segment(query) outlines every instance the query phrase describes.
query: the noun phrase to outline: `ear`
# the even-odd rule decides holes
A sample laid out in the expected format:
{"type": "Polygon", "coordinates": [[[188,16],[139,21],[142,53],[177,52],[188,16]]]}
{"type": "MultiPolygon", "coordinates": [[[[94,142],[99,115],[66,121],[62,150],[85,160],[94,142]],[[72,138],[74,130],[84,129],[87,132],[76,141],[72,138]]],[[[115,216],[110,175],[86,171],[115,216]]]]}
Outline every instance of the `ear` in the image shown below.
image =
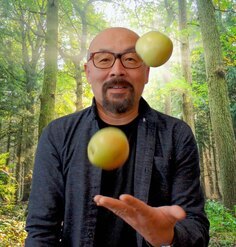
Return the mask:
{"type": "Polygon", "coordinates": [[[86,62],[84,65],[84,69],[86,76],[88,82],[90,80],[88,80],[90,72],[90,71],[86,62]]]}
{"type": "Polygon", "coordinates": [[[87,77],[87,73],[88,67],[86,62],[84,65],[84,70],[86,74],[87,77]]]}

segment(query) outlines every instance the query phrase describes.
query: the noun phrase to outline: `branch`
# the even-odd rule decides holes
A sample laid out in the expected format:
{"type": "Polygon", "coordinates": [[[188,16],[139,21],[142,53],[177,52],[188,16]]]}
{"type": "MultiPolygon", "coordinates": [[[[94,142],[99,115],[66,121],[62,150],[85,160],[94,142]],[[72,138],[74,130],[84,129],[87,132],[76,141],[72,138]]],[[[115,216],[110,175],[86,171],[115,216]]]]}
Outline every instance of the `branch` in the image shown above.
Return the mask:
{"type": "Polygon", "coordinates": [[[36,11],[31,10],[26,8],[20,8],[20,10],[27,11],[34,14],[45,15],[46,15],[46,12],[36,11]]]}
{"type": "Polygon", "coordinates": [[[11,71],[12,70],[8,70],[5,66],[4,69],[6,72],[8,74],[14,79],[19,82],[23,82],[25,85],[26,81],[25,80],[21,80],[21,79],[16,77],[11,71]]]}
{"type": "Polygon", "coordinates": [[[27,26],[28,30],[29,30],[34,34],[39,37],[44,38],[46,37],[40,33],[37,31],[36,32],[33,28],[32,30],[31,26],[23,19],[20,20],[27,26]]]}
{"type": "Polygon", "coordinates": [[[236,13],[236,11],[232,10],[234,9],[227,10],[223,10],[218,8],[214,8],[216,12],[217,11],[227,13],[233,12],[231,13],[236,13]]]}

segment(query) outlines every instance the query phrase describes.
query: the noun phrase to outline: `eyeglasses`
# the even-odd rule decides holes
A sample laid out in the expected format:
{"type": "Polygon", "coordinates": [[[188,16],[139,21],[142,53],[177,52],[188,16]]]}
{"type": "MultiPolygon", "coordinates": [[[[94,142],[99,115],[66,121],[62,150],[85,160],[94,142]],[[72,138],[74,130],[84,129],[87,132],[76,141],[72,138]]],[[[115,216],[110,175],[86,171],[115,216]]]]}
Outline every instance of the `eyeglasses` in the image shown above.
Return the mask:
{"type": "Polygon", "coordinates": [[[117,58],[119,58],[121,62],[124,67],[130,69],[134,69],[140,67],[143,63],[142,59],[139,57],[137,53],[133,52],[122,53],[102,52],[92,52],[94,53],[90,53],[89,56],[88,61],[92,60],[94,65],[96,68],[105,69],[111,68],[114,64],[117,58]]]}

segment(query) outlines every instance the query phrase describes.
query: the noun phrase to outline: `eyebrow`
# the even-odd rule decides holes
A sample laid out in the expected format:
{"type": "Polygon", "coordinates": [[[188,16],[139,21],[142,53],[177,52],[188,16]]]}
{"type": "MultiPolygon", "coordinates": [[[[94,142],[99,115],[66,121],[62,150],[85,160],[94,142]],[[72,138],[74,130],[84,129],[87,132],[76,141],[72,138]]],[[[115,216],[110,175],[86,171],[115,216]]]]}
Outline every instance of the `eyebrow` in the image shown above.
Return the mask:
{"type": "MultiPolygon", "coordinates": [[[[135,52],[135,47],[130,47],[126,49],[121,53],[126,52],[135,52]]],[[[114,52],[108,49],[104,49],[102,48],[97,51],[99,52],[114,52]]],[[[92,53],[94,52],[89,52],[92,53]]]]}

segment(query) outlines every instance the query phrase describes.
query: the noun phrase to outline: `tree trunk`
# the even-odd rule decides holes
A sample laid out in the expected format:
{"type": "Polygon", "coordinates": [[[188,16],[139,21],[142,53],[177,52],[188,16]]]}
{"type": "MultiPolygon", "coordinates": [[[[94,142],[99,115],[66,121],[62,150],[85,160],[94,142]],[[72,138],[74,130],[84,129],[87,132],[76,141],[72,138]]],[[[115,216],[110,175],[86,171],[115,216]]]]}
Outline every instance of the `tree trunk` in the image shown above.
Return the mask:
{"type": "Polygon", "coordinates": [[[15,176],[16,189],[15,192],[15,203],[22,199],[22,183],[24,182],[23,177],[21,172],[22,170],[22,156],[21,158],[22,152],[22,148],[23,132],[24,120],[22,116],[21,125],[19,129],[19,134],[17,138],[17,149],[16,153],[17,159],[16,163],[15,176]]]}
{"type": "Polygon", "coordinates": [[[201,185],[203,189],[205,197],[206,195],[206,188],[205,173],[204,163],[203,152],[203,146],[201,145],[199,145],[199,152],[200,168],[200,172],[201,170],[200,175],[201,185]]]}
{"type": "Polygon", "coordinates": [[[82,76],[82,72],[81,68],[80,63],[76,64],[75,62],[74,64],[75,68],[75,72],[76,88],[76,101],[75,103],[76,107],[76,111],[78,111],[82,109],[83,107],[83,103],[82,99],[83,91],[82,76]]]}
{"type": "MultiPolygon", "coordinates": [[[[191,89],[192,81],[190,53],[188,34],[187,19],[186,0],[178,0],[179,14],[179,29],[180,33],[181,51],[181,60],[182,70],[183,76],[185,80],[190,86],[191,89]]],[[[191,92],[189,90],[185,90],[183,94],[183,119],[191,128],[194,133],[195,133],[194,117],[193,109],[193,105],[191,96],[191,92]]]]}
{"type": "MultiPolygon", "coordinates": [[[[216,154],[216,149],[214,140],[214,136],[212,134],[212,128],[211,119],[208,123],[209,137],[209,143],[210,157],[212,169],[213,184],[214,190],[213,195],[214,193],[214,199],[222,199],[222,197],[219,186],[220,179],[219,178],[219,169],[217,168],[218,160],[216,154]]],[[[209,118],[210,120],[210,115],[209,118]]]]}
{"type": "Polygon", "coordinates": [[[214,190],[213,183],[212,173],[211,160],[209,154],[210,153],[208,147],[206,146],[204,147],[203,156],[205,166],[206,178],[205,178],[207,182],[207,190],[208,198],[213,199],[214,190]]]}
{"type": "MultiPolygon", "coordinates": [[[[10,118],[8,128],[7,143],[6,149],[6,153],[10,153],[11,139],[11,134],[12,122],[12,118],[10,115],[10,118]]],[[[6,160],[6,166],[8,166],[10,161],[10,155],[9,155],[6,160]]]]}
{"type": "Polygon", "coordinates": [[[167,95],[166,97],[165,95],[164,109],[164,113],[168,115],[171,115],[171,95],[167,95]]]}
{"type": "Polygon", "coordinates": [[[58,45],[58,0],[48,0],[47,5],[47,27],[45,43],[45,58],[44,79],[42,93],[40,100],[41,100],[41,105],[39,121],[39,137],[44,127],[48,124],[48,123],[54,119],[55,103],[55,98],[57,78],[57,67],[58,45]]]}
{"type": "MultiPolygon", "coordinates": [[[[164,104],[164,113],[168,115],[171,115],[172,113],[172,106],[171,91],[167,94],[169,95],[166,95],[164,101],[165,99],[164,104]]],[[[168,69],[166,70],[168,71],[164,71],[161,75],[162,79],[166,86],[171,80],[171,76],[172,76],[168,69]]]]}
{"type": "MultiPolygon", "coordinates": [[[[172,1],[164,0],[164,4],[166,12],[166,18],[164,24],[165,30],[169,29],[169,28],[175,19],[174,14],[175,13],[174,9],[174,5],[172,1]]],[[[171,90],[168,95],[165,96],[164,109],[164,113],[168,115],[171,115],[172,113],[172,103],[171,90]]],[[[171,80],[171,76],[167,66],[167,72],[162,74],[162,77],[165,84],[169,83],[171,80]]]]}
{"type": "Polygon", "coordinates": [[[78,11],[79,14],[81,18],[82,26],[82,31],[80,40],[80,51],[79,55],[72,59],[75,67],[75,71],[76,89],[76,111],[78,111],[82,109],[83,107],[82,97],[83,93],[83,87],[82,74],[81,63],[86,53],[87,29],[87,17],[86,19],[87,9],[88,7],[91,3],[88,1],[85,5],[82,11],[81,10],[78,5],[78,2],[73,1],[73,5],[76,11],[78,11]]]}
{"type": "Polygon", "coordinates": [[[214,13],[214,7],[211,0],[199,0],[197,1],[200,25],[202,34],[203,43],[205,54],[206,69],[208,86],[209,102],[213,133],[219,160],[221,181],[222,183],[223,202],[225,206],[231,209],[236,205],[236,161],[236,144],[233,127],[229,106],[229,101],[224,69],[223,65],[223,61],[219,34],[214,13]]]}

